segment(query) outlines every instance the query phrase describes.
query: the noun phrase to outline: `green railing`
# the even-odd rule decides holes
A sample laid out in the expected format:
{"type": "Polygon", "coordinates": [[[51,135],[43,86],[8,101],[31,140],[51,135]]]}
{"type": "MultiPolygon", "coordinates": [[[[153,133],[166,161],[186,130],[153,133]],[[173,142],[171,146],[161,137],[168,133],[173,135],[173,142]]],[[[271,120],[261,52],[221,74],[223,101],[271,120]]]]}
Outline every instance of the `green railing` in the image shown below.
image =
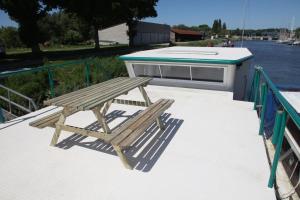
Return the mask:
{"type": "Polygon", "coordinates": [[[36,72],[47,71],[50,90],[50,95],[51,97],[55,97],[54,84],[54,80],[53,69],[67,67],[80,64],[84,64],[85,66],[85,80],[86,86],[89,86],[90,84],[90,73],[91,75],[90,66],[91,64],[93,59],[91,58],[87,59],[85,59],[72,61],[56,64],[47,64],[42,66],[30,68],[28,69],[24,69],[12,71],[5,73],[4,72],[0,73],[0,79],[3,78],[19,74],[32,72],[36,72]]]}
{"type": "MultiPolygon", "coordinates": [[[[0,79],[4,79],[16,75],[24,74],[28,73],[45,72],[47,73],[49,87],[50,97],[52,98],[56,96],[55,90],[54,71],[55,69],[69,67],[80,65],[80,66],[84,67],[82,74],[83,73],[84,73],[83,80],[84,78],[83,82],[85,86],[89,86],[91,83],[91,65],[95,65],[94,60],[94,58],[89,58],[87,59],[77,60],[73,61],[69,61],[61,63],[53,64],[48,64],[41,66],[29,68],[6,72],[1,72],[0,75],[0,79]]],[[[4,123],[5,119],[1,106],[0,107],[0,123],[4,123]]]]}
{"type": "Polygon", "coordinates": [[[280,104],[276,114],[274,127],[273,131],[272,142],[275,147],[275,153],[274,158],[272,164],[271,171],[268,183],[268,187],[273,187],[275,180],[276,175],[276,171],[280,156],[284,137],[285,128],[286,128],[287,119],[288,115],[293,122],[294,122],[298,129],[300,129],[300,116],[282,95],[278,89],[271,80],[265,72],[261,66],[255,67],[255,71],[251,88],[249,98],[249,100],[254,102],[254,109],[260,111],[260,122],[259,135],[263,135],[264,129],[264,122],[267,104],[267,97],[268,91],[271,91],[280,104]]]}

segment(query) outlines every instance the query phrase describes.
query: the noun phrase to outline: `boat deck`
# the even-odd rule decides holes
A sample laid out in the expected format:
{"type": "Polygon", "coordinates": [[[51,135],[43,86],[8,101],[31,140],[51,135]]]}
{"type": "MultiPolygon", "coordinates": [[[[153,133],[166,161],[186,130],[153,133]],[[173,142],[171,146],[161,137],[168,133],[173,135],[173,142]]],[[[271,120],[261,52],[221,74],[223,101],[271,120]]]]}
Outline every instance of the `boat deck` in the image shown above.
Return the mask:
{"type": "MultiPolygon", "coordinates": [[[[4,124],[0,125],[0,199],[29,200],[54,199],[58,200],[97,199],[128,199],[135,200],[142,199],[146,200],[161,199],[226,199],[230,200],[239,199],[250,200],[255,199],[274,200],[275,196],[274,190],[267,187],[267,183],[270,171],[263,140],[258,134],[259,121],[251,103],[237,101],[233,101],[231,92],[166,87],[149,85],[146,89],[151,99],[156,100],[160,98],[173,98],[175,102],[162,118],[167,124],[166,131],[156,135],[157,126],[153,126],[148,129],[146,134],[126,153],[129,160],[134,166],[134,170],[125,169],[111,146],[93,138],[89,138],[66,132],[62,132],[58,146],[54,147],[49,146],[54,130],[50,127],[39,129],[28,126],[30,122],[57,110],[55,107],[47,107],[4,124]]],[[[111,128],[143,108],[138,107],[113,104],[108,113],[111,128]]],[[[74,114],[67,119],[67,124],[95,129],[99,128],[92,112],[87,111],[74,114]]],[[[122,98],[142,100],[139,91],[135,90],[122,98]]]]}

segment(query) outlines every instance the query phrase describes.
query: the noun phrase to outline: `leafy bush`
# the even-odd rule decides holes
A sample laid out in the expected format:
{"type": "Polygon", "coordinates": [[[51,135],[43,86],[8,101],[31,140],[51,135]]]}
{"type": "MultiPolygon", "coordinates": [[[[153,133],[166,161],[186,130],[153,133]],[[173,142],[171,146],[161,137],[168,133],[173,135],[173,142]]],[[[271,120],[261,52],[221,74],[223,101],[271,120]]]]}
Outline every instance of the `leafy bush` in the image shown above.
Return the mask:
{"type": "Polygon", "coordinates": [[[22,47],[24,46],[21,41],[19,36],[17,28],[13,27],[3,27],[3,25],[0,29],[0,41],[4,43],[5,47],[8,48],[22,47]]]}
{"type": "Polygon", "coordinates": [[[66,44],[76,44],[82,41],[83,39],[82,40],[82,35],[78,32],[73,30],[69,30],[65,33],[64,38],[64,39],[63,43],[66,44]]]}

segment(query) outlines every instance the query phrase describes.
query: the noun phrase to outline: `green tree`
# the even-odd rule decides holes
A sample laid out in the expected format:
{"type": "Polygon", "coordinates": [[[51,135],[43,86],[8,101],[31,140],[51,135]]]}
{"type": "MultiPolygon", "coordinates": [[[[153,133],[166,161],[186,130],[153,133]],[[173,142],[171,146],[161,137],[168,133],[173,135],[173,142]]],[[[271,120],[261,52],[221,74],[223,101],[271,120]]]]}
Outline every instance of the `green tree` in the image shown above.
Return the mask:
{"type": "Polygon", "coordinates": [[[19,34],[22,42],[32,49],[32,54],[36,54],[40,53],[39,43],[46,41],[38,26],[38,21],[43,18],[50,9],[50,7],[44,4],[43,0],[26,0],[26,2],[22,0],[0,0],[0,9],[4,10],[11,18],[19,24],[19,34]]]}
{"type": "Polygon", "coordinates": [[[218,34],[218,20],[214,20],[213,23],[212,27],[212,31],[214,34],[218,34]]]}
{"type": "Polygon", "coordinates": [[[129,28],[128,35],[130,39],[129,42],[129,46],[133,46],[133,39],[136,33],[135,27],[136,25],[136,21],[140,20],[147,17],[156,17],[157,13],[155,9],[156,3],[157,5],[158,0],[119,0],[120,4],[120,6],[116,10],[120,17],[125,20],[129,28]]]}
{"type": "Polygon", "coordinates": [[[90,39],[90,26],[83,20],[77,17],[76,14],[72,13],[67,13],[63,11],[59,11],[54,13],[48,14],[41,20],[39,21],[39,25],[42,30],[48,30],[47,34],[49,39],[50,43],[59,44],[75,44],[77,43],[86,41],[90,39]]]}
{"type": "Polygon", "coordinates": [[[187,26],[183,24],[177,24],[179,25],[174,25],[173,28],[181,29],[186,30],[190,30],[190,27],[187,26]]]}
{"type": "Polygon", "coordinates": [[[199,31],[209,32],[211,29],[207,24],[202,24],[198,26],[199,31]]]}
{"type": "Polygon", "coordinates": [[[222,31],[222,22],[220,18],[217,23],[217,28],[219,35],[222,31]]]}
{"type": "Polygon", "coordinates": [[[17,28],[13,27],[3,27],[3,25],[0,29],[0,38],[3,43],[4,43],[6,48],[11,48],[22,47],[23,45],[20,39],[17,28]]]}
{"type": "Polygon", "coordinates": [[[227,28],[225,21],[222,26],[222,30],[225,30],[226,32],[227,28]]]}

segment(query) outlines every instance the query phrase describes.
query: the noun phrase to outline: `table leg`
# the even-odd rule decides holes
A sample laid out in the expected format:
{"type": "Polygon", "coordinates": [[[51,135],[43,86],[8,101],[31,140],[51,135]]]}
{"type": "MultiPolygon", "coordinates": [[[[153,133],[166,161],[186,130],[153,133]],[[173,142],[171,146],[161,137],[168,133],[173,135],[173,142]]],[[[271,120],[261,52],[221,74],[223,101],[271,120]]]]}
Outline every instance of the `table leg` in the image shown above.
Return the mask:
{"type": "Polygon", "coordinates": [[[105,116],[113,101],[114,100],[112,100],[108,101],[105,105],[104,107],[103,105],[102,111],[101,111],[103,116],[105,116]]]}
{"type": "Polygon", "coordinates": [[[132,170],[133,168],[129,163],[127,159],[123,153],[121,148],[118,146],[112,145],[114,149],[124,165],[127,169],[131,169],[132,170]]]}
{"type": "Polygon", "coordinates": [[[58,121],[56,122],[55,127],[56,125],[55,131],[50,144],[51,146],[55,146],[56,145],[61,132],[61,125],[64,125],[66,119],[67,113],[68,112],[66,108],[64,108],[63,111],[62,111],[58,121]]]}
{"type": "MultiPolygon", "coordinates": [[[[146,105],[147,107],[151,105],[152,103],[143,86],[139,86],[139,89],[146,103],[146,105]]],[[[161,122],[161,117],[158,117],[156,120],[156,122],[160,129],[163,130],[165,129],[165,127],[162,121],[161,122]]]]}
{"type": "Polygon", "coordinates": [[[161,116],[159,116],[156,120],[156,122],[160,129],[163,130],[165,129],[165,126],[161,119],[161,116]]]}
{"type": "Polygon", "coordinates": [[[140,86],[138,87],[145,101],[147,106],[149,106],[153,103],[150,101],[150,99],[145,90],[144,87],[140,86]]]}
{"type": "Polygon", "coordinates": [[[99,123],[104,130],[105,133],[110,133],[111,131],[105,120],[105,118],[103,114],[101,112],[101,108],[104,106],[99,106],[101,107],[97,107],[92,110],[96,117],[99,123]]]}

